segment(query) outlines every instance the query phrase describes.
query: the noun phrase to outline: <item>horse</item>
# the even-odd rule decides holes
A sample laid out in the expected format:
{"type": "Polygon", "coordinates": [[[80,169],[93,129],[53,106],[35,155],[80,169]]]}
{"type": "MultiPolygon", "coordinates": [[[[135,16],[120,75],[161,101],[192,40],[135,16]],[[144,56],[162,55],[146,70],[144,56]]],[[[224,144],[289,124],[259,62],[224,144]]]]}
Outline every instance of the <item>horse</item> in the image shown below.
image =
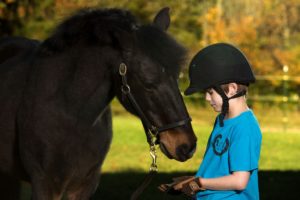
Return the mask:
{"type": "Polygon", "coordinates": [[[100,178],[101,166],[109,149],[112,138],[112,117],[110,103],[115,96],[126,110],[141,119],[147,138],[152,137],[148,142],[153,146],[153,138],[162,151],[168,158],[183,162],[192,157],[195,151],[197,139],[192,128],[189,116],[177,83],[180,70],[185,60],[186,49],[166,32],[170,24],[169,8],[163,8],[155,16],[152,23],[143,25],[139,24],[134,16],[128,10],[112,8],[108,9],[90,9],[82,9],[60,23],[50,36],[43,41],[38,41],[26,38],[9,37],[0,40],[0,163],[0,197],[6,199],[17,199],[20,180],[28,181],[32,187],[32,200],[58,200],[65,196],[71,200],[82,200],[89,199],[97,188],[100,178]]]}

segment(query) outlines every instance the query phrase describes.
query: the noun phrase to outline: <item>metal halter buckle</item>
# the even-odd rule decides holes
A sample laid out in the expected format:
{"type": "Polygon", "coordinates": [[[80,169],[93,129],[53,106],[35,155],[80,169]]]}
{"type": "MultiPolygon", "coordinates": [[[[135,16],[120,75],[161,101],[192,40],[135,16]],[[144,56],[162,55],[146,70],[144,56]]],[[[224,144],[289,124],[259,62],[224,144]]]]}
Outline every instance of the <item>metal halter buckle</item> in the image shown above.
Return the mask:
{"type": "Polygon", "coordinates": [[[130,92],[130,86],[128,85],[122,85],[121,87],[121,91],[125,94],[131,93],[130,92]]]}
{"type": "Polygon", "coordinates": [[[152,159],[152,163],[149,170],[153,172],[153,171],[157,172],[158,170],[157,163],[156,165],[157,158],[155,145],[151,145],[150,148],[150,155],[152,159]]]}
{"type": "Polygon", "coordinates": [[[121,63],[119,67],[119,74],[122,76],[126,75],[127,71],[127,67],[125,63],[121,63]]]}

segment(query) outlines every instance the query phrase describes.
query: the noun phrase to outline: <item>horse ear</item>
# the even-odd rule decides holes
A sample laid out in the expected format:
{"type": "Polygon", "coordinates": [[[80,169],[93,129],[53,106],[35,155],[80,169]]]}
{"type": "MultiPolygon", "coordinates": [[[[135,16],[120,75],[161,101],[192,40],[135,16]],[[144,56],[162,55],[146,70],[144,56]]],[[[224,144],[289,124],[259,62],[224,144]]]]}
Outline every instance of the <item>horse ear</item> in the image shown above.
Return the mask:
{"type": "Polygon", "coordinates": [[[153,24],[162,30],[165,31],[167,30],[170,24],[170,17],[169,13],[170,9],[169,7],[164,7],[166,8],[162,8],[156,15],[153,21],[153,24]]]}

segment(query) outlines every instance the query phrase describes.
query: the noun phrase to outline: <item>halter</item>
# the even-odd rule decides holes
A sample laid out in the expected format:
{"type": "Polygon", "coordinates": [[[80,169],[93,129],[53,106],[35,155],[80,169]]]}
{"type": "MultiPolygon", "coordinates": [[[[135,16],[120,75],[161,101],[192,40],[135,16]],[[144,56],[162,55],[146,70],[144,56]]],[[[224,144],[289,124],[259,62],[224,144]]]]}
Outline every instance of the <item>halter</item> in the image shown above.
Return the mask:
{"type": "Polygon", "coordinates": [[[137,102],[131,92],[130,87],[128,84],[126,75],[127,73],[127,67],[125,63],[121,63],[119,67],[119,73],[122,79],[121,91],[129,100],[133,108],[136,112],[137,114],[140,118],[145,129],[146,137],[147,137],[147,141],[150,147],[150,155],[152,159],[152,163],[150,167],[150,172],[141,184],[132,195],[130,199],[133,200],[137,199],[143,191],[151,181],[153,176],[158,170],[156,162],[157,158],[155,145],[157,142],[159,133],[167,130],[182,126],[190,122],[192,118],[188,117],[183,120],[165,125],[161,127],[157,127],[152,123],[150,121],[146,116],[137,102]]]}
{"type": "Polygon", "coordinates": [[[157,139],[158,134],[161,132],[178,127],[182,126],[186,124],[191,121],[191,120],[190,116],[183,120],[165,125],[161,127],[154,126],[146,116],[137,102],[131,92],[130,87],[128,84],[126,75],[127,71],[127,67],[125,63],[121,63],[119,69],[119,73],[122,77],[122,81],[121,90],[124,95],[126,95],[135,111],[136,111],[142,122],[146,130],[147,141],[151,147],[155,145],[155,143],[154,139],[157,139]]]}

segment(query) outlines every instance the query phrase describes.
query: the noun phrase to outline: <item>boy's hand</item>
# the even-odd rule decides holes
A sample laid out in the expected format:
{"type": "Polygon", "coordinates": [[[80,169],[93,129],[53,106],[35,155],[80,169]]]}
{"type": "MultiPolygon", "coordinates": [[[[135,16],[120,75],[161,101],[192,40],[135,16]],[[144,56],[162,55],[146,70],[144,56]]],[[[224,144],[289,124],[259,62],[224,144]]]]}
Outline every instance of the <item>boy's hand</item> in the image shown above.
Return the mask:
{"type": "Polygon", "coordinates": [[[195,177],[193,176],[179,176],[181,177],[176,177],[172,179],[173,181],[173,183],[177,183],[190,179],[195,177]]]}
{"type": "Polygon", "coordinates": [[[165,192],[172,195],[178,195],[182,193],[182,191],[180,190],[173,189],[175,188],[173,187],[183,181],[188,180],[195,177],[191,176],[180,176],[182,177],[177,177],[172,179],[173,181],[172,183],[166,184],[161,184],[158,188],[160,191],[165,192]]]}
{"type": "Polygon", "coordinates": [[[174,180],[174,179],[177,181],[174,181],[174,185],[173,186],[175,190],[182,190],[184,184],[185,184],[195,179],[195,177],[193,176],[187,176],[183,177],[180,177],[172,179],[174,180]]]}
{"type": "Polygon", "coordinates": [[[172,183],[168,184],[161,184],[158,188],[160,191],[165,192],[171,195],[179,195],[183,193],[179,190],[175,190],[172,185],[172,183]]]}
{"type": "Polygon", "coordinates": [[[188,196],[192,196],[194,195],[201,190],[205,190],[202,186],[200,182],[200,178],[196,177],[192,177],[190,178],[178,183],[172,187],[176,190],[179,190],[184,193],[184,194],[188,196]]]}

